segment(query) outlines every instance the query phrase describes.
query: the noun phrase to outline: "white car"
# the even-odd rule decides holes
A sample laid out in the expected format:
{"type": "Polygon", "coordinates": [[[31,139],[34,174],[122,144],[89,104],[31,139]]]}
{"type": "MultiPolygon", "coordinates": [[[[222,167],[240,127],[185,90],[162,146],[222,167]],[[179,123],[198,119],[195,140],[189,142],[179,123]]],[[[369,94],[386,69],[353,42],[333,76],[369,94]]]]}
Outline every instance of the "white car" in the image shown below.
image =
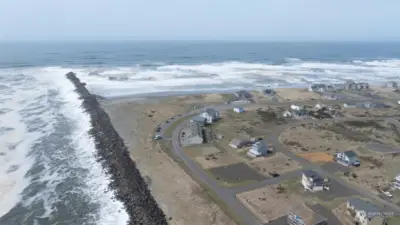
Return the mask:
{"type": "Polygon", "coordinates": [[[393,196],[390,192],[386,191],[382,191],[382,193],[386,195],[387,197],[392,198],[393,196]]]}
{"type": "Polygon", "coordinates": [[[154,137],[153,135],[153,140],[158,140],[162,139],[162,136],[160,135],[155,135],[154,137]]]}

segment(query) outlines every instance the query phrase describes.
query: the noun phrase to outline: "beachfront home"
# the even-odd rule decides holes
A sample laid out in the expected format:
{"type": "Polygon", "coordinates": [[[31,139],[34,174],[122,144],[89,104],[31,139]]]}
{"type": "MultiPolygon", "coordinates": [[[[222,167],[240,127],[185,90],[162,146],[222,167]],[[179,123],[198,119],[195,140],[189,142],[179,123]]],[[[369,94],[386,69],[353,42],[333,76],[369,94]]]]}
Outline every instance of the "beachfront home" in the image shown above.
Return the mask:
{"type": "Polygon", "coordinates": [[[245,140],[232,139],[229,145],[233,148],[241,148],[247,146],[251,144],[251,141],[245,140]]]}
{"type": "Polygon", "coordinates": [[[400,190],[400,174],[396,176],[392,184],[393,189],[395,189],[400,190]]]}
{"type": "Polygon", "coordinates": [[[264,156],[268,154],[268,149],[267,144],[263,141],[262,140],[254,143],[251,148],[248,152],[247,155],[252,156],[250,157],[255,157],[264,156]]]}
{"type": "Polygon", "coordinates": [[[266,96],[275,96],[276,94],[275,90],[268,88],[263,87],[259,89],[259,93],[266,96]]]}
{"type": "Polygon", "coordinates": [[[219,119],[219,112],[214,109],[210,108],[206,108],[205,110],[200,116],[206,119],[206,121],[208,124],[212,124],[214,122],[219,119]]]}
{"type": "Polygon", "coordinates": [[[353,151],[346,151],[344,152],[340,152],[336,154],[335,158],[337,162],[343,165],[348,166],[352,165],[353,166],[358,166],[360,165],[360,161],[358,155],[353,151]]]}
{"type": "Polygon", "coordinates": [[[317,84],[313,84],[309,86],[308,91],[313,92],[318,92],[322,93],[328,91],[333,91],[335,89],[334,86],[329,84],[329,85],[321,83],[317,84]]]}
{"type": "Polygon", "coordinates": [[[379,207],[371,203],[358,198],[353,197],[347,200],[347,209],[351,216],[353,217],[354,221],[361,225],[368,225],[383,224],[384,219],[380,209],[379,207]]]}
{"type": "Polygon", "coordinates": [[[232,110],[237,113],[241,113],[244,112],[244,109],[240,107],[236,107],[232,110]]]}
{"type": "Polygon", "coordinates": [[[385,88],[389,88],[395,91],[396,90],[398,90],[398,86],[397,82],[393,81],[389,81],[391,82],[387,82],[384,86],[385,88]]]}
{"type": "Polygon", "coordinates": [[[325,93],[321,96],[325,99],[334,100],[339,100],[340,98],[338,95],[330,93],[325,93]]]}
{"type": "Polygon", "coordinates": [[[291,112],[287,110],[285,110],[282,114],[283,117],[286,118],[291,118],[292,116],[291,112]]]}
{"type": "Polygon", "coordinates": [[[304,107],[301,107],[293,104],[289,107],[293,110],[298,111],[304,107]]]}
{"type": "Polygon", "coordinates": [[[344,103],[343,106],[345,108],[356,108],[359,106],[355,103],[344,103]]]}
{"type": "Polygon", "coordinates": [[[301,182],[304,187],[304,189],[312,192],[316,191],[320,191],[324,189],[325,185],[324,178],[323,179],[320,175],[313,171],[309,170],[302,172],[302,180],[301,182]]]}
{"type": "Polygon", "coordinates": [[[253,97],[252,94],[247,91],[243,90],[241,90],[234,93],[234,94],[237,100],[238,99],[251,99],[253,97]]]}
{"type": "Polygon", "coordinates": [[[190,120],[190,122],[194,123],[192,122],[194,122],[198,123],[203,126],[206,124],[206,118],[203,117],[199,115],[198,116],[192,117],[190,120]]]}
{"type": "Polygon", "coordinates": [[[363,108],[367,108],[368,109],[373,108],[377,109],[390,108],[390,106],[385,104],[386,103],[377,103],[367,102],[362,104],[363,106],[363,108]]]}
{"type": "Polygon", "coordinates": [[[203,133],[203,124],[196,122],[189,122],[191,123],[187,123],[185,127],[182,130],[180,134],[180,141],[182,146],[185,147],[193,145],[203,144],[204,140],[203,133]]]}
{"type": "Polygon", "coordinates": [[[345,90],[351,92],[363,90],[369,89],[369,84],[367,83],[361,83],[363,82],[358,83],[351,80],[347,81],[346,80],[345,86],[345,90]]]}

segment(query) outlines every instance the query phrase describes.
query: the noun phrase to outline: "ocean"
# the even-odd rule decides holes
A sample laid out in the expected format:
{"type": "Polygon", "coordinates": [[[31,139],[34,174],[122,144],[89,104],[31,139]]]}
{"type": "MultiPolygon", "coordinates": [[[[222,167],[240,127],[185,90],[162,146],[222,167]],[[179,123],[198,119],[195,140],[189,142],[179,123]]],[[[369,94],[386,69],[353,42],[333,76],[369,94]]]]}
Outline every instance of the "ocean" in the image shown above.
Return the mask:
{"type": "Polygon", "coordinates": [[[90,119],[81,107],[81,100],[74,91],[74,86],[65,78],[65,74],[72,71],[84,82],[92,93],[111,98],[139,95],[167,94],[173,92],[218,92],[241,89],[254,89],[261,86],[286,87],[305,85],[317,82],[338,83],[348,79],[378,83],[400,79],[400,43],[276,43],[213,42],[96,42],[0,43],[0,225],[125,225],[129,219],[122,203],[115,199],[113,191],[108,189],[110,179],[94,156],[96,151],[93,140],[89,135],[90,119]]]}

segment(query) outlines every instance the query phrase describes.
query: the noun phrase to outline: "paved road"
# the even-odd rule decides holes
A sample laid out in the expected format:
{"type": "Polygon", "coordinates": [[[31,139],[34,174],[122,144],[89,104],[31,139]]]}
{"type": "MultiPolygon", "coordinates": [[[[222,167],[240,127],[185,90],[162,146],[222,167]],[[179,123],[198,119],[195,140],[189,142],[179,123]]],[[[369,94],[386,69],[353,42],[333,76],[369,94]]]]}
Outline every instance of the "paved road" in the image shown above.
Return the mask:
{"type": "Polygon", "coordinates": [[[399,213],[400,211],[400,207],[394,203],[384,200],[364,189],[356,186],[339,178],[332,174],[328,172],[323,170],[320,165],[310,163],[310,162],[303,158],[298,156],[292,152],[288,150],[282,146],[278,139],[280,133],[286,126],[282,126],[280,131],[273,133],[274,137],[271,137],[272,141],[272,145],[275,146],[276,151],[279,151],[285,154],[286,156],[295,160],[305,167],[313,170],[323,176],[335,181],[344,186],[351,189],[356,190],[360,195],[368,197],[375,200],[380,203],[386,206],[386,207],[394,212],[399,213]]]}
{"type": "MultiPolygon", "coordinates": [[[[189,158],[184,152],[179,142],[179,135],[180,131],[190,118],[183,121],[177,126],[173,132],[172,138],[164,137],[164,132],[172,123],[180,118],[198,114],[205,109],[197,109],[176,117],[168,123],[164,123],[160,125],[161,129],[160,134],[166,139],[172,141],[173,149],[172,148],[173,153],[183,161],[196,179],[206,185],[214,191],[225,204],[229,206],[233,212],[239,216],[242,220],[242,223],[249,225],[262,225],[258,218],[254,215],[236,199],[235,195],[239,193],[259,188],[268,185],[280,183],[284,180],[294,178],[299,176],[302,170],[298,170],[283,174],[279,177],[275,178],[271,178],[242,187],[229,189],[218,185],[217,181],[208,175],[201,166],[189,158]]],[[[286,128],[295,124],[299,124],[307,122],[307,120],[303,120],[281,126],[280,130],[268,133],[272,136],[269,141],[275,147],[275,151],[280,151],[288,157],[300,163],[303,167],[303,169],[311,169],[320,174],[333,180],[346,187],[356,190],[362,195],[367,196],[381,203],[395,212],[400,212],[400,207],[390,202],[384,200],[343,180],[323,170],[320,166],[313,164],[285,149],[280,143],[278,139],[279,134],[286,128]]],[[[316,102],[324,104],[339,104],[345,102],[356,102],[368,100],[370,102],[385,102],[398,99],[383,99],[373,100],[365,98],[361,100],[315,100],[305,101],[283,102],[270,104],[276,106],[287,106],[290,104],[315,104],[316,102]]],[[[224,104],[222,105],[212,105],[208,106],[218,110],[231,109],[238,106],[255,107],[261,105],[253,104],[224,104]]],[[[314,122],[318,122],[318,120],[309,120],[314,122]]]]}
{"type": "Polygon", "coordinates": [[[261,225],[260,221],[248,210],[240,203],[239,203],[235,197],[230,191],[223,187],[219,186],[215,179],[211,178],[204,170],[200,165],[193,161],[184,153],[182,148],[179,142],[179,135],[180,131],[184,126],[186,121],[179,124],[173,133],[172,141],[173,147],[173,152],[184,161],[185,164],[196,178],[201,182],[211,188],[219,197],[223,201],[230,207],[233,212],[241,218],[243,223],[251,225],[261,225]]]}

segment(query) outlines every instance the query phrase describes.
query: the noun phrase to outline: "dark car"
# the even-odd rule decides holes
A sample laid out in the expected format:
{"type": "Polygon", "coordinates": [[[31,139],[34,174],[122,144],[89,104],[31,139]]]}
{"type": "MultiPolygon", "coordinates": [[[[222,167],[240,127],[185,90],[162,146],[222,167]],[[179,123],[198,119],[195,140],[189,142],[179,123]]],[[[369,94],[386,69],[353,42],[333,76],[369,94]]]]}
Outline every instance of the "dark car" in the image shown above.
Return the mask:
{"type": "Polygon", "coordinates": [[[278,173],[274,172],[269,172],[269,175],[273,177],[279,177],[280,175],[278,173]]]}

